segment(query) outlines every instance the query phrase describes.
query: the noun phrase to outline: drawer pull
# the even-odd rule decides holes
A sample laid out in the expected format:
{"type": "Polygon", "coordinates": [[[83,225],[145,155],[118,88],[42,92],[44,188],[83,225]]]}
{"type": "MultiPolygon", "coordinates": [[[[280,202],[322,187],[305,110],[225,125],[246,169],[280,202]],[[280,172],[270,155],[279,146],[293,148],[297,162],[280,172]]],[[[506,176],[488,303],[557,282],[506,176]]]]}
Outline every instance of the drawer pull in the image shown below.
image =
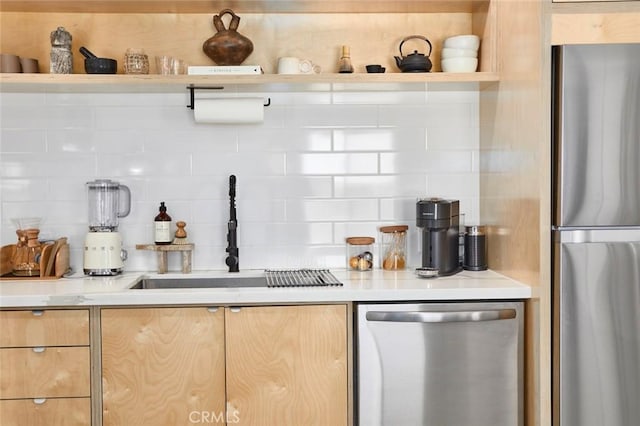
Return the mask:
{"type": "Polygon", "coordinates": [[[230,308],[230,310],[232,313],[238,313],[242,310],[241,309],[240,307],[234,307],[230,308]]]}
{"type": "Polygon", "coordinates": [[[215,313],[217,312],[219,308],[217,307],[207,307],[207,311],[211,313],[215,313]]]}
{"type": "Polygon", "coordinates": [[[44,312],[43,310],[32,310],[32,315],[35,316],[43,316],[44,312]]]}
{"type": "Polygon", "coordinates": [[[34,353],[41,353],[45,352],[46,347],[45,349],[45,347],[38,346],[40,347],[33,347],[32,349],[34,353]]]}
{"type": "Polygon", "coordinates": [[[35,398],[37,399],[33,399],[33,403],[37,405],[41,405],[45,403],[46,402],[46,398],[35,398]]]}

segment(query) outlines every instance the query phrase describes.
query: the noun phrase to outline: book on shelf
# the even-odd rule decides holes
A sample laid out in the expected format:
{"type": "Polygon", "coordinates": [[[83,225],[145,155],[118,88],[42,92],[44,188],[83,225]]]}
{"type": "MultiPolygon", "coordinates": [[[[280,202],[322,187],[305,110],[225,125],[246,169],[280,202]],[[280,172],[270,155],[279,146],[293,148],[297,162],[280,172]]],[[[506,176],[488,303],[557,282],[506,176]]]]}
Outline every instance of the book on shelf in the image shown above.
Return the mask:
{"type": "Polygon", "coordinates": [[[236,66],[188,66],[187,75],[254,75],[263,74],[263,71],[260,65],[240,65],[236,66]]]}

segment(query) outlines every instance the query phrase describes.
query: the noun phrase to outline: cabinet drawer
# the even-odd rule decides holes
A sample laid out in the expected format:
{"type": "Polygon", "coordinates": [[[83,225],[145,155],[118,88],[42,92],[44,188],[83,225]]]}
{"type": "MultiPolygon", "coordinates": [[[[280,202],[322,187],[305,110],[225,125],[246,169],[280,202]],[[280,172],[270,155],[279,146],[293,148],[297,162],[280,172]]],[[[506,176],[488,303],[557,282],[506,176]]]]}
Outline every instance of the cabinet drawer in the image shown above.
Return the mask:
{"type": "Polygon", "coordinates": [[[90,395],[90,353],[88,347],[50,347],[46,348],[10,348],[0,349],[0,399],[39,398],[64,397],[84,397],[90,395]]]}
{"type": "Polygon", "coordinates": [[[89,345],[89,311],[85,308],[75,310],[40,310],[0,311],[0,347],[58,346],[76,346],[89,345]]]}
{"type": "Polygon", "coordinates": [[[39,426],[89,426],[91,421],[90,398],[61,398],[57,399],[47,399],[35,400],[31,399],[13,400],[0,400],[0,417],[3,426],[18,426],[22,425],[39,426]]]}

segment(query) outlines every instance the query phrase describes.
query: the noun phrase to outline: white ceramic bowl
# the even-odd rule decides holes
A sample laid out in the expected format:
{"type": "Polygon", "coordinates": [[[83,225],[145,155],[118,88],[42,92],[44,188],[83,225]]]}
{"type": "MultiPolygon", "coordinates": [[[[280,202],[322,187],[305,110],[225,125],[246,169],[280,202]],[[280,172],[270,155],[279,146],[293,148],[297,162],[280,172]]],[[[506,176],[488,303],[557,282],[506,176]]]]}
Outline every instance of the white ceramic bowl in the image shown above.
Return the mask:
{"type": "Polygon", "coordinates": [[[467,57],[472,58],[477,58],[477,50],[469,49],[445,48],[443,48],[441,52],[441,58],[467,57]]]}
{"type": "Polygon", "coordinates": [[[477,68],[478,62],[477,58],[459,57],[452,58],[441,59],[442,72],[458,73],[475,72],[477,68]]]}
{"type": "Polygon", "coordinates": [[[478,36],[474,35],[460,35],[446,38],[443,43],[443,47],[450,48],[465,49],[478,50],[480,44],[480,40],[478,36]]]}

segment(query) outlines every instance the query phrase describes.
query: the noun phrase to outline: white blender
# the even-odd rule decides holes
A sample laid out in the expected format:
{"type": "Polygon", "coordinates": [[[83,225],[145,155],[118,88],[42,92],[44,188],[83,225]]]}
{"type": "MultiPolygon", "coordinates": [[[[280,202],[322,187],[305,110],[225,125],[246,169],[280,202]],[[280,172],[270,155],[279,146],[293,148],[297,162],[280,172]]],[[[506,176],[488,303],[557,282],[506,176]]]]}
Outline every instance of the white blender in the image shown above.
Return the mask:
{"type": "Polygon", "coordinates": [[[83,267],[85,275],[98,276],[107,276],[116,275],[122,272],[127,255],[126,251],[122,249],[122,239],[118,230],[118,218],[127,216],[130,211],[130,191],[128,187],[107,179],[98,179],[91,182],[87,182],[89,210],[89,232],[85,238],[83,267]],[[122,204],[120,198],[121,194],[125,194],[122,204]],[[121,203],[123,208],[120,210],[121,203]]]}

